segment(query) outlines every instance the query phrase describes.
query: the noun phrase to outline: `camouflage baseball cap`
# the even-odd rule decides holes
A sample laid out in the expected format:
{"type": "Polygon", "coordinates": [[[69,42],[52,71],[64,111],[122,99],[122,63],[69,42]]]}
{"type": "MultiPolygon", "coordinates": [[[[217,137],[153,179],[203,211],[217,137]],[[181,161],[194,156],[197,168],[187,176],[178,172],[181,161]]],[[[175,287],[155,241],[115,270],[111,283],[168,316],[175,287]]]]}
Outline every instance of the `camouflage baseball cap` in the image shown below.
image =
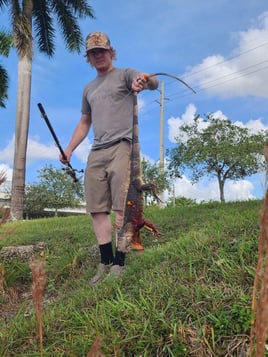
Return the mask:
{"type": "Polygon", "coordinates": [[[110,41],[108,37],[105,33],[101,32],[93,32],[89,34],[88,34],[86,38],[86,51],[89,51],[95,48],[111,49],[110,42],[110,41]]]}

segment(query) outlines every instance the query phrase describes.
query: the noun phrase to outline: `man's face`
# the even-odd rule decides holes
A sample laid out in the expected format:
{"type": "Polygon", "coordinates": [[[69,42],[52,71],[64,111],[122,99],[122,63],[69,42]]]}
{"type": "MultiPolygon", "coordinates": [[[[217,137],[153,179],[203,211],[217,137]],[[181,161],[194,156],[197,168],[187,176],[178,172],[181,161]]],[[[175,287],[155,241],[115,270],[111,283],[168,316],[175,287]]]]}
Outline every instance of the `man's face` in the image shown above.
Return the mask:
{"type": "Polygon", "coordinates": [[[95,67],[98,72],[104,72],[109,71],[112,66],[112,56],[110,51],[105,49],[98,48],[90,50],[87,54],[90,64],[94,67],[95,67]]]}

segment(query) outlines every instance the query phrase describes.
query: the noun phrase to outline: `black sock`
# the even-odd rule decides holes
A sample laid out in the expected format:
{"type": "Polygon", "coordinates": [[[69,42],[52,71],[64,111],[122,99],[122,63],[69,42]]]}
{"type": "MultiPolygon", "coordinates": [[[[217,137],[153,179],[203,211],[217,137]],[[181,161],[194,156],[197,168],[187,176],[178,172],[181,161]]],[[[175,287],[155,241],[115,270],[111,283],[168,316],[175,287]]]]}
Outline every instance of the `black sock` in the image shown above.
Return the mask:
{"type": "Polygon", "coordinates": [[[114,265],[124,266],[125,258],[126,253],[124,253],[120,251],[116,250],[115,255],[113,262],[113,266],[114,265]]]}
{"type": "Polygon", "coordinates": [[[102,245],[99,245],[100,252],[101,256],[101,263],[107,265],[113,262],[114,258],[113,254],[112,243],[110,242],[102,245]]]}

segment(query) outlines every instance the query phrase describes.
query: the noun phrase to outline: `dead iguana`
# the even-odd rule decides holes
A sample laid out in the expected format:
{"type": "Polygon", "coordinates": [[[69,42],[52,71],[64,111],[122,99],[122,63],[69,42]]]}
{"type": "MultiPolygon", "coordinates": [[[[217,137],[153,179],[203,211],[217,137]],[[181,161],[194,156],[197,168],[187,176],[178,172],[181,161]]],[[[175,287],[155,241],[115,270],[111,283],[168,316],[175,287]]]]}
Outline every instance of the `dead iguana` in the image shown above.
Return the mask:
{"type": "Polygon", "coordinates": [[[140,230],[144,228],[150,231],[155,237],[159,237],[160,235],[159,231],[153,223],[143,217],[143,206],[144,204],[143,191],[151,191],[154,197],[159,201],[156,192],[156,187],[154,183],[143,183],[142,178],[140,155],[140,149],[138,127],[138,115],[137,94],[134,94],[134,102],[133,125],[132,147],[130,157],[130,179],[125,201],[124,211],[123,224],[117,235],[117,248],[119,251],[126,252],[133,248],[133,249],[142,250],[143,248],[141,244],[140,230]]]}
{"type": "MultiPolygon", "coordinates": [[[[137,94],[134,93],[134,103],[133,128],[132,149],[130,159],[130,180],[128,188],[127,186],[127,191],[124,209],[123,225],[117,235],[117,248],[119,251],[126,252],[132,247],[137,249],[137,245],[142,249],[140,234],[140,229],[145,228],[152,232],[155,237],[159,237],[160,233],[154,224],[143,217],[143,191],[151,191],[155,198],[159,201],[159,199],[156,194],[156,186],[152,183],[143,184],[141,176],[140,151],[138,132],[138,117],[137,94]]],[[[177,80],[184,84],[187,87],[194,93],[197,92],[184,81],[178,77],[168,73],[162,72],[152,74],[144,76],[148,80],[149,77],[161,75],[167,76],[177,80]]]]}

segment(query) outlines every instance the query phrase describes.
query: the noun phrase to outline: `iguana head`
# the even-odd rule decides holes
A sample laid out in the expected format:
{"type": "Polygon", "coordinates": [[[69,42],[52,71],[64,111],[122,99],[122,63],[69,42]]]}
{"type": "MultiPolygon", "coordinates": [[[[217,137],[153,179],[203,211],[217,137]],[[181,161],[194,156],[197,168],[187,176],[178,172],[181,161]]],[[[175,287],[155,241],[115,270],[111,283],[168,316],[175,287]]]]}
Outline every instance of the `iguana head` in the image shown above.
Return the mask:
{"type": "Polygon", "coordinates": [[[117,234],[117,249],[125,253],[129,251],[130,249],[130,245],[135,233],[135,230],[133,224],[129,223],[128,223],[124,225],[117,234]]]}

